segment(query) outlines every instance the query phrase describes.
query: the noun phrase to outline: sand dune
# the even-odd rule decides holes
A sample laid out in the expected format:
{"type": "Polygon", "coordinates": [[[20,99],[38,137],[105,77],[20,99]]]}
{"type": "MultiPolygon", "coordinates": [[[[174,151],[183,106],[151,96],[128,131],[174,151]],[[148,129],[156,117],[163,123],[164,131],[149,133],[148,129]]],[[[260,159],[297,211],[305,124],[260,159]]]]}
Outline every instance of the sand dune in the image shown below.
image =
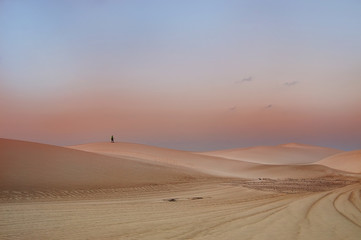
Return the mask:
{"type": "Polygon", "coordinates": [[[146,163],[124,158],[115,158],[61,147],[13,140],[0,139],[0,189],[18,189],[57,188],[85,188],[123,187],[150,184],[157,184],[175,182],[181,181],[182,179],[195,178],[202,175],[191,170],[165,166],[158,163],[146,163]]]}
{"type": "Polygon", "coordinates": [[[341,153],[328,157],[317,162],[315,163],[318,164],[323,165],[332,168],[348,172],[357,173],[361,173],[361,150],[356,150],[354,151],[341,153]]]}
{"type": "Polygon", "coordinates": [[[294,165],[280,165],[274,166],[227,159],[188,152],[161,148],[137,144],[125,143],[98,143],[75,146],[69,148],[12,140],[0,139],[0,189],[17,189],[56,188],[70,189],[77,188],[95,188],[136,186],[150,184],[162,184],[180,182],[184,179],[191,179],[207,177],[264,178],[305,178],[325,176],[340,173],[336,170],[320,165],[308,165],[302,166],[294,165]]]}
{"type": "MultiPolygon", "coordinates": [[[[361,233],[361,187],[359,178],[344,175],[341,171],[317,164],[305,165],[294,165],[298,160],[286,165],[270,165],[271,159],[268,164],[252,163],[201,154],[127,143],[98,143],[74,146],[67,148],[12,140],[0,139],[0,239],[172,239],[235,239],[264,240],[268,239],[333,240],[359,240],[361,233]]],[[[338,154],[317,162],[344,170],[350,170],[341,167],[342,163],[352,165],[354,170],[358,167],[359,151],[338,154]]],[[[292,154],[296,154],[294,148],[302,149],[307,152],[302,158],[307,155],[315,157],[321,151],[317,146],[312,152],[310,147],[302,147],[298,146],[278,146],[275,152],[282,148],[292,148],[292,154]]],[[[268,147],[260,153],[266,154],[268,147]]],[[[282,163],[290,163],[283,159],[282,163]]]]}
{"type": "Polygon", "coordinates": [[[231,159],[239,160],[249,162],[265,164],[289,165],[292,164],[307,164],[315,162],[332,155],[343,152],[343,151],[335,149],[295,143],[294,143],[275,146],[261,146],[248,148],[232,149],[216,151],[204,152],[200,154],[211,156],[216,156],[231,159]]]}
{"type": "MultiPolygon", "coordinates": [[[[324,176],[338,172],[326,167],[314,165],[294,166],[288,164],[275,166],[241,161],[214,156],[210,156],[191,152],[168,149],[132,143],[92,143],[90,144],[71,146],[69,148],[116,157],[135,157],[143,160],[147,162],[159,162],[166,164],[187,167],[208,174],[216,176],[229,177],[260,178],[258,177],[279,178],[285,178],[289,177],[298,178],[324,176]]],[[[266,151],[262,153],[266,156],[266,151]]]]}

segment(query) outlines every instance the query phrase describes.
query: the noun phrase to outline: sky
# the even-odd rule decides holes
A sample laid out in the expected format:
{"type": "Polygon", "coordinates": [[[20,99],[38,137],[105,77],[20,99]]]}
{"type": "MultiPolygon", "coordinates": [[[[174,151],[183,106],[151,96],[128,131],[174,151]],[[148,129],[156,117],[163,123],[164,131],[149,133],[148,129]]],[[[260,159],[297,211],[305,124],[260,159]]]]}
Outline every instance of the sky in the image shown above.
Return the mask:
{"type": "Polygon", "coordinates": [[[109,141],[112,134],[116,141],[140,143],[183,150],[202,151],[265,145],[274,145],[292,142],[317,145],[348,150],[361,149],[361,2],[357,0],[332,1],[230,0],[167,1],[155,0],[126,0],[122,1],[102,0],[53,0],[0,0],[0,137],[38,142],[63,146],[84,143],[109,141]]]}

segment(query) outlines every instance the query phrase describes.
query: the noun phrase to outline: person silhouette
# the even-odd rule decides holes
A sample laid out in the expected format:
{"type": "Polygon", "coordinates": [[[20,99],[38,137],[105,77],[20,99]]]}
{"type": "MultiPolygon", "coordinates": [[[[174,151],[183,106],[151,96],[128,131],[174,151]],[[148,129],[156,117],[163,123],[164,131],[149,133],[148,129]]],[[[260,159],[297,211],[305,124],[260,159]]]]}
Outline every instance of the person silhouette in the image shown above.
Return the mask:
{"type": "Polygon", "coordinates": [[[112,134],[111,139],[111,143],[114,143],[114,138],[112,134]]]}

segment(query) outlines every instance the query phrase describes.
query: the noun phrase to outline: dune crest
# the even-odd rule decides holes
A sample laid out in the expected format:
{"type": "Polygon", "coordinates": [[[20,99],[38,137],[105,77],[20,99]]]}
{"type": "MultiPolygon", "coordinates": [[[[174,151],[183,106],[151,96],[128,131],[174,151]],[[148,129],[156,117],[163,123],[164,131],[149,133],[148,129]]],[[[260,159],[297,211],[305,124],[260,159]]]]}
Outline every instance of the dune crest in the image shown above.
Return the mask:
{"type": "Polygon", "coordinates": [[[316,146],[294,143],[291,143],[274,146],[262,146],[246,148],[241,148],[222,150],[217,151],[203,152],[199,154],[211,156],[215,156],[255,163],[267,164],[274,165],[283,165],[304,164],[308,164],[316,162],[326,157],[343,152],[343,151],[335,149],[316,146]]]}
{"type": "Polygon", "coordinates": [[[335,169],[348,172],[355,173],[361,173],[361,150],[354,150],[356,151],[345,152],[334,155],[321,160],[315,163],[321,165],[329,167],[335,169]]]}
{"type": "Polygon", "coordinates": [[[202,175],[189,169],[185,169],[167,166],[155,162],[151,163],[140,162],[135,159],[117,158],[61,147],[36,143],[13,140],[0,139],[0,189],[37,189],[45,188],[52,189],[93,188],[124,187],[151,184],[173,183],[181,181],[183,179],[196,178],[202,175]]]}

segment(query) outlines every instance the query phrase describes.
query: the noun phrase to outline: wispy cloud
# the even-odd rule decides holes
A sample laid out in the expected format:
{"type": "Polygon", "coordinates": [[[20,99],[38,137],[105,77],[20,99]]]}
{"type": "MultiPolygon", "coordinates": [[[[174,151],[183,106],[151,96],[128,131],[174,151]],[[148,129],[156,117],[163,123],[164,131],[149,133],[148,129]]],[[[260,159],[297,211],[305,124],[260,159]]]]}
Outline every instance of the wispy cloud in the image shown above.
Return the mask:
{"type": "Polygon", "coordinates": [[[229,111],[235,111],[236,110],[236,106],[233,106],[229,108],[229,111]]]}
{"type": "Polygon", "coordinates": [[[293,86],[299,83],[297,82],[299,81],[294,81],[290,82],[285,82],[284,85],[287,86],[293,86]]]}
{"type": "Polygon", "coordinates": [[[244,79],[240,80],[235,81],[236,84],[240,84],[240,83],[253,81],[253,79],[251,76],[247,78],[242,78],[244,79]]]}
{"type": "Polygon", "coordinates": [[[273,106],[274,105],[270,104],[264,107],[265,109],[269,109],[273,107],[273,106]]]}

